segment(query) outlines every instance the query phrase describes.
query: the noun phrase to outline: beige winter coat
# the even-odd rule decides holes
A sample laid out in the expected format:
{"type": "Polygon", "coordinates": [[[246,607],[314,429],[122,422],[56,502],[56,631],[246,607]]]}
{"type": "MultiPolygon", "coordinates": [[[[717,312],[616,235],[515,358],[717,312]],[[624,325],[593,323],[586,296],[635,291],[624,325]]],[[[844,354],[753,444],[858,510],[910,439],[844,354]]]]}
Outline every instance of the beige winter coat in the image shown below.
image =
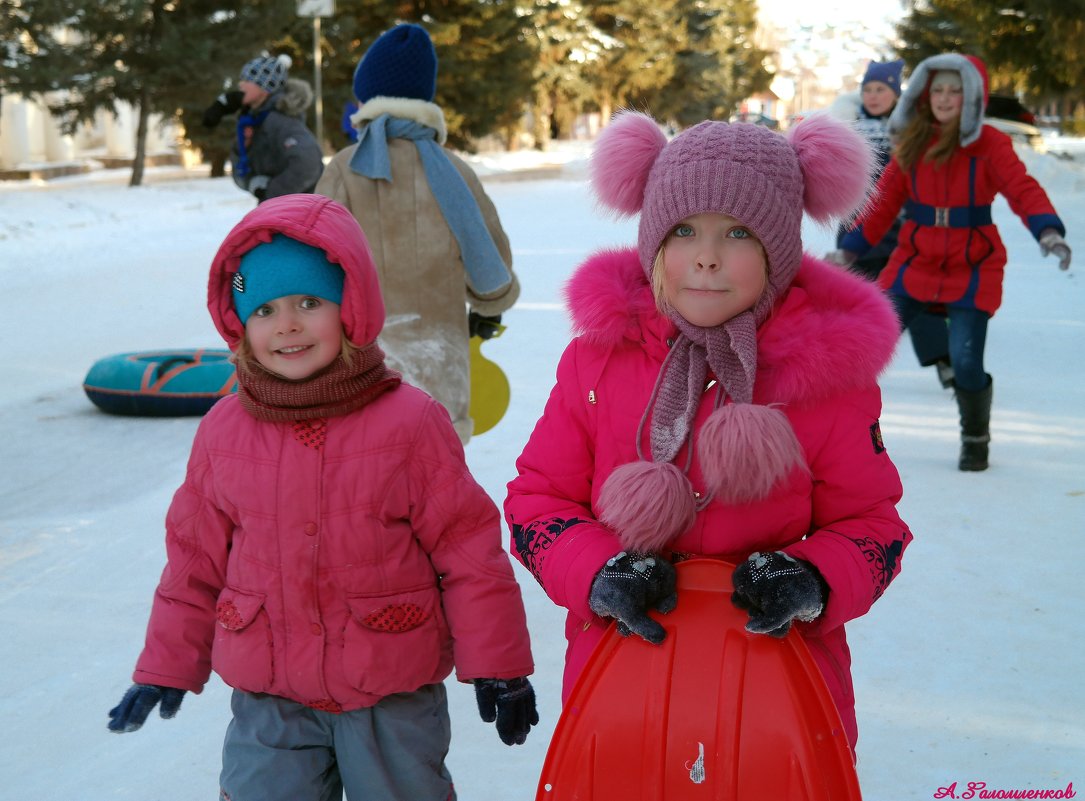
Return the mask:
{"type": "MultiPolygon", "coordinates": [[[[467,308],[488,316],[501,314],[514,304],[521,289],[512,268],[511,249],[496,210],[472,169],[452,152],[445,151],[475,197],[491,235],[512,276],[512,284],[498,296],[480,297],[469,290],[459,247],[433,196],[414,143],[396,138],[388,142],[392,182],[371,179],[353,172],[349,165],[357,145],[342,149],[327,165],[315,191],[332,198],[349,208],[368,238],[377,266],[388,319],[379,340],[390,366],[402,372],[407,381],[424,390],[445,406],[464,445],[471,437],[469,354],[467,308]]],[[[443,113],[437,105],[416,100],[377,97],[364,104],[352,118],[356,127],[385,113],[436,128],[441,145],[447,137],[443,113]]]]}

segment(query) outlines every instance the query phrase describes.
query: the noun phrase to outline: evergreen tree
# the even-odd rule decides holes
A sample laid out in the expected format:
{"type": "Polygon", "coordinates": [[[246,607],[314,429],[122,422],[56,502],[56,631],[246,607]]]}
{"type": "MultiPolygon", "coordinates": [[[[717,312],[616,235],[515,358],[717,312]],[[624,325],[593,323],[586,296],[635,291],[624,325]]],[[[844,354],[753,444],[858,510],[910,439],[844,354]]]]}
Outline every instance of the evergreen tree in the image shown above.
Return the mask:
{"type": "Polygon", "coordinates": [[[585,77],[594,88],[596,103],[605,121],[619,107],[639,108],[650,111],[649,103],[675,76],[675,62],[673,55],[686,40],[674,10],[681,0],[585,0],[585,9],[596,32],[597,48],[593,59],[585,64],[585,77]]]}
{"type": "Polygon", "coordinates": [[[773,76],[764,66],[768,53],[753,44],[752,38],[756,23],[756,6],[753,0],[680,0],[675,9],[680,28],[684,27],[684,45],[674,54],[675,66],[674,77],[654,95],[651,105],[658,115],[684,127],[706,119],[728,119],[741,101],[768,88],[773,76]]]}
{"type": "MultiPolygon", "coordinates": [[[[324,83],[326,98],[325,129],[339,130],[344,107],[353,101],[353,73],[362,55],[381,33],[401,22],[412,22],[424,26],[433,39],[438,59],[437,102],[446,114],[449,145],[469,150],[477,139],[490,134],[507,134],[508,129],[517,126],[534,87],[532,73],[536,55],[529,26],[531,17],[521,15],[512,0],[337,0],[335,17],[324,22],[324,83]]],[[[346,136],[341,136],[338,143],[346,144],[346,136]]]]}
{"type": "Polygon", "coordinates": [[[266,37],[293,21],[294,0],[239,0],[226,9],[213,0],[94,0],[0,0],[0,39],[10,43],[4,78],[4,91],[43,99],[50,111],[60,119],[63,131],[71,134],[80,123],[91,121],[101,109],[116,113],[118,101],[130,104],[138,116],[131,186],[142,184],[149,118],[155,113],[174,120],[182,107],[193,107],[199,97],[205,107],[218,93],[224,70],[236,78],[238,53],[263,50],[266,37]]]}

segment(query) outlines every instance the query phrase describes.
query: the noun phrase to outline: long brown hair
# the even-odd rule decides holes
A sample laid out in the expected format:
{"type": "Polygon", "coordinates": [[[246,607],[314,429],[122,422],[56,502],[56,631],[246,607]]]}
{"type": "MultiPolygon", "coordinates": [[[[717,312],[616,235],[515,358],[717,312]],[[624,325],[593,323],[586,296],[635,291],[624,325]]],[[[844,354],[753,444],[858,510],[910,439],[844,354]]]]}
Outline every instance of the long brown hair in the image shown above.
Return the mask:
{"type": "Polygon", "coordinates": [[[947,125],[938,126],[930,110],[929,94],[924,93],[916,102],[915,112],[901,134],[893,154],[903,171],[908,172],[922,160],[932,162],[937,166],[944,166],[958,146],[960,134],[960,115],[947,125]],[[930,144],[931,139],[936,130],[938,134],[935,142],[930,144]]]}

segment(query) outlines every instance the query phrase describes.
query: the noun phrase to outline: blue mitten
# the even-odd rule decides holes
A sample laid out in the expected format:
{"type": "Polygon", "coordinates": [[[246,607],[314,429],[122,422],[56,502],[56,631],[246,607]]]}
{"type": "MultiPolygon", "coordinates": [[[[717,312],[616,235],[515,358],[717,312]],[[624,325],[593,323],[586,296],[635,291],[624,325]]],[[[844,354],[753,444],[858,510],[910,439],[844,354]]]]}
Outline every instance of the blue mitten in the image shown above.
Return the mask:
{"type": "Polygon", "coordinates": [[[159,715],[165,719],[174,718],[181,704],[185,690],[155,685],[133,684],[124,695],[120,703],[109,712],[110,721],[108,725],[109,730],[116,733],[125,733],[135,731],[139,729],[155,706],[159,704],[159,715]]]}

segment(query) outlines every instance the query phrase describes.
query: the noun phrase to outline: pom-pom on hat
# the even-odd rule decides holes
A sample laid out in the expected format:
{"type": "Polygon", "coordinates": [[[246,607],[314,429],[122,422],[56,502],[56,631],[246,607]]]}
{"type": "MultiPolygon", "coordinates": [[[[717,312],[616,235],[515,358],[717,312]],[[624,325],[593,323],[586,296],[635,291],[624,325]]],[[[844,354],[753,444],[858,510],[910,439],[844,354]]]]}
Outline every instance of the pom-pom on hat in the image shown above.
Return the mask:
{"type": "Polygon", "coordinates": [[[292,61],[288,55],[272,56],[266,54],[248,61],[242,69],[240,75],[240,80],[254,83],[269,93],[273,93],[277,91],[285,84],[292,61]]]}
{"type": "Polygon", "coordinates": [[[876,157],[867,140],[850,126],[827,115],[809,116],[782,135],[761,126],[704,121],[668,141],[653,118],[638,112],[621,112],[599,136],[589,163],[591,185],[601,204],[620,215],[640,214],[637,255],[650,282],[657,253],[677,224],[698,213],[718,213],[734,217],[757,237],[764,249],[768,273],[767,289],[753,307],[710,329],[693,325],[672,310],[667,313],[680,332],[664,362],[640,424],[649,431],[649,450],[644,452],[639,432],[636,444],[639,461],[615,468],[602,487],[598,498],[600,519],[615,530],[626,549],[656,551],[684,532],[711,497],[733,504],[763,500],[780,480],[796,469],[806,469],[802,450],[786,416],[778,408],[752,404],[757,365],[757,329],[797,275],[802,259],[801,225],[804,211],[823,224],[855,213],[867,199],[876,157]],[[696,502],[685,469],[672,463],[685,443],[693,450],[692,426],[710,373],[716,380],[715,408],[697,436],[696,451],[709,494],[696,502]],[[635,499],[656,498],[647,509],[635,499]]]}
{"type": "Polygon", "coordinates": [[[901,91],[901,77],[904,64],[902,59],[885,62],[870,61],[861,83],[864,87],[869,82],[876,81],[888,85],[899,98],[901,91]]]}
{"type": "Polygon", "coordinates": [[[355,97],[363,104],[378,96],[414,99],[432,103],[436,92],[437,57],[431,38],[425,29],[415,24],[405,23],[396,26],[385,32],[371,45],[360,61],[354,73],[353,85],[355,97]]]}
{"type": "Polygon", "coordinates": [[[344,273],[343,268],[329,262],[324,251],[281,234],[275,234],[269,242],[258,245],[243,255],[232,281],[232,296],[237,315],[243,325],[257,308],[277,298],[292,295],[308,295],[341,304],[343,295],[344,273]]]}

